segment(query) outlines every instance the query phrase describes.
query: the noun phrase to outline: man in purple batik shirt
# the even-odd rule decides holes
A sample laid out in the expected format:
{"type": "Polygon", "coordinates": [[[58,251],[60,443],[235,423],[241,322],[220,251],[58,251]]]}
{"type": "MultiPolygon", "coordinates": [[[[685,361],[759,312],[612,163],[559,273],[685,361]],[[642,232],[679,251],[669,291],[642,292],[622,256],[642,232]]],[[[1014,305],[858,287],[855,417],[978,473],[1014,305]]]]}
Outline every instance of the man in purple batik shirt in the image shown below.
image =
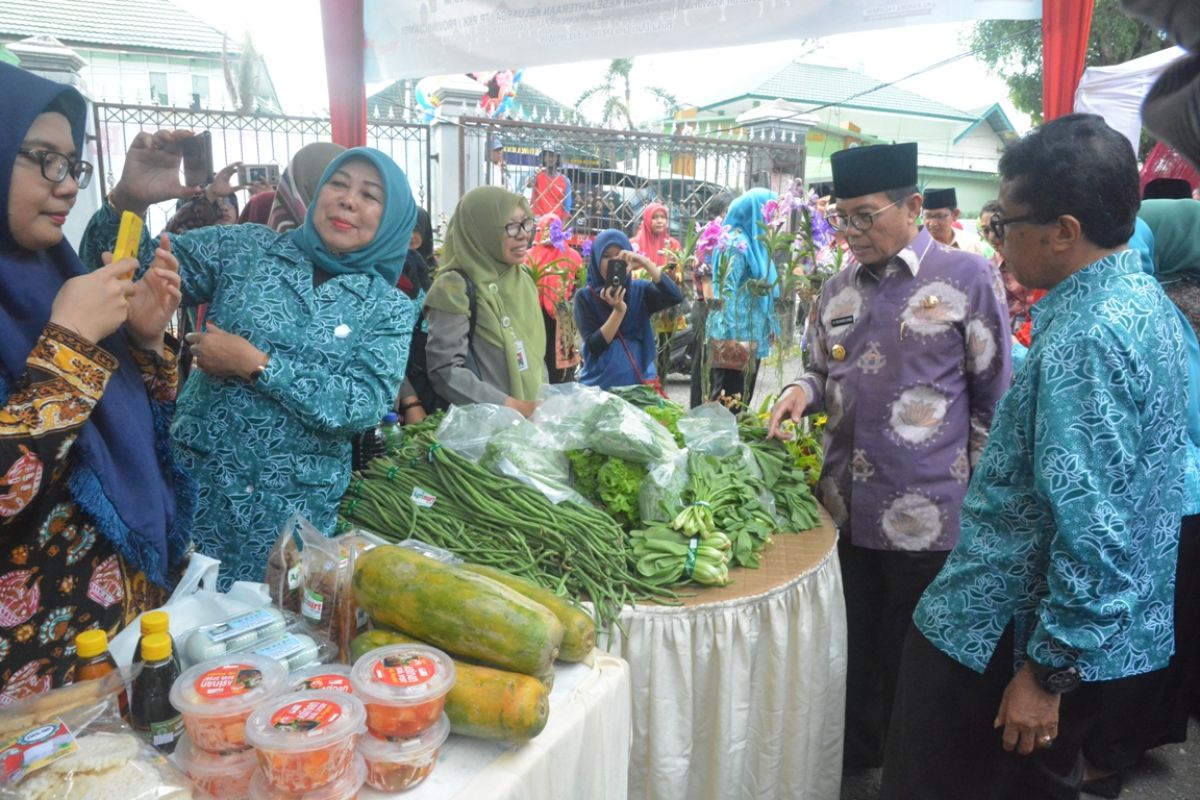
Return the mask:
{"type": "Polygon", "coordinates": [[[782,420],[825,411],[825,459],[817,495],[838,526],[848,626],[847,704],[844,767],[849,770],[880,766],[901,651],[914,606],[958,540],[960,507],[973,469],[983,451],[996,402],[1008,387],[1011,374],[1007,312],[995,294],[990,264],[978,255],[941,244],[916,226],[923,200],[917,189],[917,146],[911,143],[850,149],[835,153],[831,159],[837,211],[829,220],[844,233],[855,262],[825,283],[808,336],[809,369],[785,390],[771,413],[770,435],[778,435],[782,420]]]}

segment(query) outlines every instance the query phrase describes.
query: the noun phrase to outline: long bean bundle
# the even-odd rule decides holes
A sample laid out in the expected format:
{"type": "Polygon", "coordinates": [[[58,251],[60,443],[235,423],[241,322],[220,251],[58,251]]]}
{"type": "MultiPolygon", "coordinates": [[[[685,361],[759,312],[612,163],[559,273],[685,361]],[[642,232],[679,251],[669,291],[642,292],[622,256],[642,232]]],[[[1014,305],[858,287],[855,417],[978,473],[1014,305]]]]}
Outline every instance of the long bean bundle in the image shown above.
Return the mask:
{"type": "Polygon", "coordinates": [[[525,577],[564,597],[591,600],[599,630],[608,630],[624,604],[641,598],[674,603],[678,597],[668,589],[637,574],[635,559],[622,529],[611,517],[592,507],[568,502],[553,505],[539,492],[507,477],[496,475],[437,443],[431,431],[422,431],[386,457],[376,459],[351,484],[341,507],[342,518],[396,541],[410,537],[450,551],[466,559],[525,577]]]}

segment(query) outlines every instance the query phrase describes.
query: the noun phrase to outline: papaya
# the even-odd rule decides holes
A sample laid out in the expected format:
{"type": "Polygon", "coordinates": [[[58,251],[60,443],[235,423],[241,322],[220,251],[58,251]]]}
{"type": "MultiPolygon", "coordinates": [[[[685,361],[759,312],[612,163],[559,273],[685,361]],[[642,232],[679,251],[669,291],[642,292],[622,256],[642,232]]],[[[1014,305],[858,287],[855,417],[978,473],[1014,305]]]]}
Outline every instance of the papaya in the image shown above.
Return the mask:
{"type": "Polygon", "coordinates": [[[500,582],[524,596],[546,607],[558,617],[564,628],[564,635],[558,656],[561,661],[576,662],[583,660],[595,647],[596,631],[592,617],[565,599],[526,578],[508,573],[492,567],[465,562],[459,567],[500,582]]]}
{"type": "Polygon", "coordinates": [[[357,557],[353,581],[355,600],[375,623],[404,633],[458,656],[502,669],[533,675],[548,669],[557,656],[564,636],[563,625],[552,611],[500,583],[482,575],[448,565],[403,547],[383,544],[357,557]]]}
{"type": "MultiPolygon", "coordinates": [[[[512,742],[534,737],[544,729],[549,715],[549,690],[538,678],[454,659],[456,671],[455,683],[447,695],[445,710],[454,733],[470,737],[512,742]]],[[[398,632],[384,629],[376,629],[359,634],[352,640],[351,650],[354,661],[370,650],[390,644],[423,643],[417,639],[398,632]]]]}

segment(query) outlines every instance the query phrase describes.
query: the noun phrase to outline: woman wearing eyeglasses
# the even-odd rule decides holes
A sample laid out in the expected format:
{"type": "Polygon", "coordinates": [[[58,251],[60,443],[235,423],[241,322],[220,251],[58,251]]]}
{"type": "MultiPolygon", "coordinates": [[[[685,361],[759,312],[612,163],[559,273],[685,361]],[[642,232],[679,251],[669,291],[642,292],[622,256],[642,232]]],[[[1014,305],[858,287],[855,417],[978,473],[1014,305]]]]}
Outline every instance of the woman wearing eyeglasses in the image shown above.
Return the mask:
{"type": "Polygon", "coordinates": [[[424,304],[430,332],[426,347],[428,375],[438,395],[453,404],[488,403],[508,406],[528,417],[533,415],[546,376],[544,363],[546,338],[537,288],[529,272],[523,268],[536,222],[525,198],[498,187],[478,187],[462,197],[448,225],[439,270],[424,304]]]}
{"type": "Polygon", "coordinates": [[[71,677],[75,634],[96,627],[113,635],[139,615],[165,601],[172,571],[185,554],[190,526],[189,506],[175,498],[188,494],[171,461],[165,434],[176,389],[176,353],[165,344],[164,331],[180,301],[178,266],[168,249],[158,249],[147,273],[135,283],[129,275],[138,264],[127,258],[89,273],[63,236],[63,226],[81,188],[89,183],[93,167],[81,159],[87,107],[78,91],[0,63],[0,339],[0,634],[0,706],[63,684],[71,677]]]}

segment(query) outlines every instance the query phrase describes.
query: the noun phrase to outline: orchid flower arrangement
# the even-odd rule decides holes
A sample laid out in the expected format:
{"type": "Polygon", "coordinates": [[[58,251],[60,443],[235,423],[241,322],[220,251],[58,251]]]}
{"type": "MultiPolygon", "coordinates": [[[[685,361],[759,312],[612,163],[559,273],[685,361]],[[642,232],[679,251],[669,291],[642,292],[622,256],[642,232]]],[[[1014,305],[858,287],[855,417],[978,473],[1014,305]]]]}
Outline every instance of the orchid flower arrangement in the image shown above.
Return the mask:
{"type": "Polygon", "coordinates": [[[796,179],[786,192],[764,205],[759,237],[778,266],[776,284],[781,298],[786,299],[797,295],[806,305],[815,300],[825,280],[840,269],[841,252],[834,242],[834,230],[823,212],[819,209],[816,195],[803,189],[802,180],[796,179]]]}
{"type": "MultiPolygon", "coordinates": [[[[565,301],[568,296],[568,287],[577,286],[586,274],[586,268],[577,271],[571,260],[563,256],[542,264],[528,262],[523,266],[540,288],[546,277],[555,276],[564,280],[555,291],[557,301],[565,301]]],[[[542,243],[548,243],[560,253],[565,253],[573,231],[563,226],[561,220],[555,219],[548,224],[546,239],[542,243]]],[[[590,242],[585,242],[584,251],[585,264],[590,250],[590,242]]]]}

